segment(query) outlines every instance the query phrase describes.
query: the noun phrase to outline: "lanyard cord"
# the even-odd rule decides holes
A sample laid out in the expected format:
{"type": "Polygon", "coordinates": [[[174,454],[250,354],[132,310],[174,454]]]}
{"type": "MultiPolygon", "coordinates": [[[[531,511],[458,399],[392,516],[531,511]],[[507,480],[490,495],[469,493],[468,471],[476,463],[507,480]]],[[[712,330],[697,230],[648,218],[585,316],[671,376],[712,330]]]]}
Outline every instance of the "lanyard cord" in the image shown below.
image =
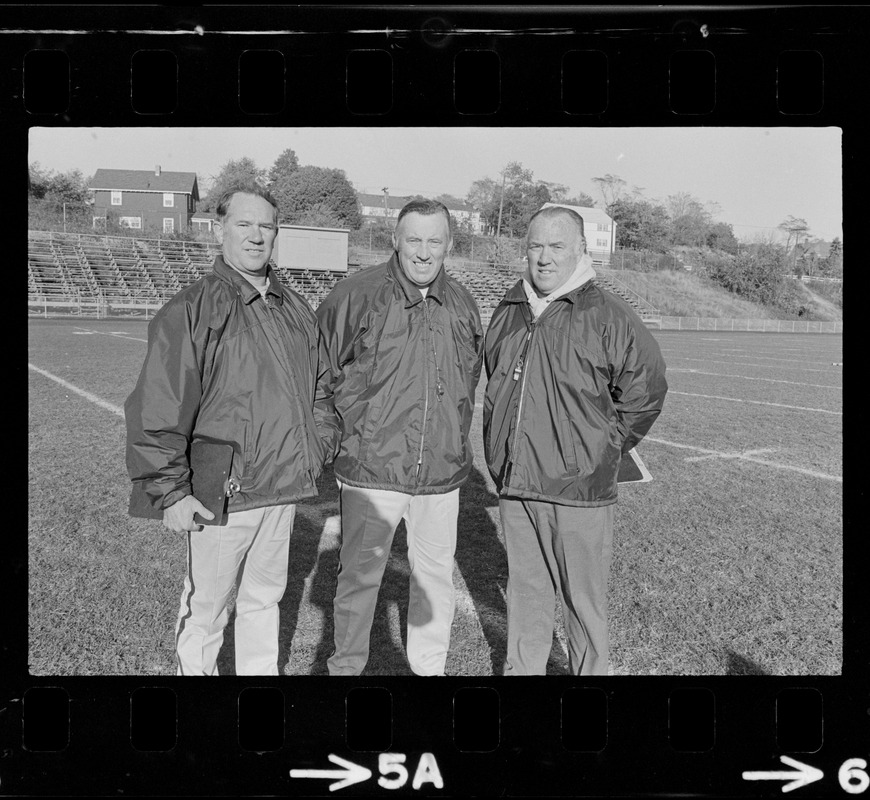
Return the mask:
{"type": "Polygon", "coordinates": [[[426,297],[424,297],[423,302],[426,315],[427,323],[430,335],[430,341],[436,373],[436,396],[438,401],[441,402],[444,392],[444,388],[442,383],[436,348],[434,338],[434,333],[431,322],[431,317],[429,311],[426,297]]]}

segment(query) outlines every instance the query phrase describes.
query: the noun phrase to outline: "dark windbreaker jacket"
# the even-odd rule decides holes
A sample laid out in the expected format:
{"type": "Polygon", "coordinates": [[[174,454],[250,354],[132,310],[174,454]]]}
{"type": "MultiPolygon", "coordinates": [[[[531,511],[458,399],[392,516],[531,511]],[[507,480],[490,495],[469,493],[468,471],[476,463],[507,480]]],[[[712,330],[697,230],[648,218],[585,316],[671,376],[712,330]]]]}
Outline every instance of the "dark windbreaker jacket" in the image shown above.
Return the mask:
{"type": "Polygon", "coordinates": [[[339,282],[316,311],[328,355],[329,369],[318,394],[332,398],[343,435],[334,467],[337,479],[349,485],[419,494],[443,494],[458,487],[469,475],[473,456],[468,436],[474,408],[475,390],[482,370],[483,336],[478,309],[469,292],[441,268],[424,299],[418,288],[406,278],[394,253],[390,261],[366,269],[339,282]]]}
{"type": "Polygon", "coordinates": [[[267,298],[218,256],[211,273],[175,295],[158,312],[149,325],[147,353],[137,385],[125,403],[128,472],[132,480],[141,484],[156,509],[164,509],[191,493],[188,454],[189,442],[202,437],[231,442],[234,448],[232,475],[242,488],[228,500],[228,512],[289,503],[318,494],[315,483],[326,455],[332,452],[335,427],[312,408],[319,366],[316,317],[304,299],[282,285],[270,267],[267,298]]]}
{"type": "Polygon", "coordinates": [[[578,506],[602,506],[616,502],[619,460],[646,434],[661,411],[666,393],[665,366],[657,342],[627,303],[589,282],[557,299],[533,322],[522,281],[509,290],[494,312],[486,336],[486,368],[488,379],[484,407],[484,444],[487,463],[500,495],[578,506]]]}

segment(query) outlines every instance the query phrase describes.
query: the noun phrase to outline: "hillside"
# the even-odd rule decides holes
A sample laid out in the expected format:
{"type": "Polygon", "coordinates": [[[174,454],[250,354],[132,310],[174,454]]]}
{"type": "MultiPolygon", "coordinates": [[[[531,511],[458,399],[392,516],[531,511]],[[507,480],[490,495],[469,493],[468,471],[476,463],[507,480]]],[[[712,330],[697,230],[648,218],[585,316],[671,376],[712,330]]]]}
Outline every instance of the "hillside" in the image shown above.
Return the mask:
{"type": "MultiPolygon", "coordinates": [[[[665,316],[749,319],[794,318],[782,311],[745,300],[731,293],[702,277],[682,271],[665,270],[652,272],[639,272],[627,270],[603,270],[604,274],[621,282],[657,308],[665,316]]],[[[799,290],[806,299],[805,305],[812,309],[810,319],[824,321],[842,321],[842,311],[834,304],[808,289],[803,283],[797,282],[799,290]]]]}

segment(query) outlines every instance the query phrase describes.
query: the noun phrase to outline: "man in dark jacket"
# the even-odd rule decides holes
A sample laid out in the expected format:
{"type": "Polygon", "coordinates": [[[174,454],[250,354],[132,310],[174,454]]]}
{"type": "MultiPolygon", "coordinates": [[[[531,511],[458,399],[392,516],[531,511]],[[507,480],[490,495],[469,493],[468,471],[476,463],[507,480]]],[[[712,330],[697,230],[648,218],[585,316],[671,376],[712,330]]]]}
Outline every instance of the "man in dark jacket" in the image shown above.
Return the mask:
{"type": "Polygon", "coordinates": [[[297,500],[318,494],[315,481],[334,446],[330,420],[312,408],[320,363],[315,315],[303,298],[282,285],[268,264],[277,233],[277,206],[269,194],[257,184],[235,186],[220,197],[214,231],[222,249],[211,273],[175,295],[149,323],[147,355],[136,387],[126,402],[128,475],[156,509],[163,511],[163,527],[188,536],[188,566],[176,630],[177,672],[183,675],[217,675],[216,660],[227,621],[227,601],[238,576],[235,629],[236,674],[278,674],[278,604],[286,588],[289,544],[297,500]],[[191,442],[211,439],[233,444],[227,524],[196,525],[194,514],[210,520],[215,518],[191,492],[189,453],[191,442]]]}
{"type": "Polygon", "coordinates": [[[647,433],[662,408],[667,389],[664,364],[656,341],[627,303],[595,285],[591,258],[586,251],[583,219],[571,209],[557,206],[541,208],[530,220],[527,243],[528,271],[496,308],[486,335],[486,369],[489,380],[484,402],[484,439],[486,460],[500,495],[500,512],[508,560],[508,642],[504,675],[545,674],[553,636],[556,591],[561,595],[571,674],[606,675],[608,670],[607,584],[611,560],[613,519],[619,461],[647,433]]]}
{"type": "Polygon", "coordinates": [[[478,309],[469,292],[445,272],[442,264],[452,245],[449,211],[441,202],[413,201],[401,209],[393,239],[396,252],[388,262],[364,270],[339,282],[316,311],[330,366],[321,394],[332,398],[341,429],[341,443],[334,470],[341,489],[342,542],[334,608],[334,652],[327,662],[330,675],[358,675],[367,664],[370,634],[378,593],[397,525],[405,519],[411,573],[407,622],[407,656],[414,674],[443,675],[455,605],[452,575],[456,539],[459,487],[469,475],[473,457],[468,436],[482,363],[483,336],[478,309]]]}

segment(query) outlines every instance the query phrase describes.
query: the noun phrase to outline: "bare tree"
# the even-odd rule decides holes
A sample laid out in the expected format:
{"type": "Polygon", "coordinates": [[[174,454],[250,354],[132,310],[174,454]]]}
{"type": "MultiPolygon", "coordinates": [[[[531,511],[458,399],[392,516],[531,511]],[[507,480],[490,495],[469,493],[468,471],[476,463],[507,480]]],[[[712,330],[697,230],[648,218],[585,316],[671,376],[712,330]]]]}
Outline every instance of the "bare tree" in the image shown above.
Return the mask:
{"type": "Polygon", "coordinates": [[[600,190],[605,204],[605,209],[623,197],[625,194],[626,181],[619,177],[608,173],[601,177],[596,177],[592,179],[594,183],[598,184],[600,190]]]}
{"type": "Polygon", "coordinates": [[[798,255],[798,246],[801,240],[808,238],[809,232],[809,227],[805,219],[799,218],[789,215],[786,220],[779,224],[777,227],[786,233],[787,239],[785,249],[786,254],[792,251],[792,262],[793,268],[796,264],[798,255]]]}

